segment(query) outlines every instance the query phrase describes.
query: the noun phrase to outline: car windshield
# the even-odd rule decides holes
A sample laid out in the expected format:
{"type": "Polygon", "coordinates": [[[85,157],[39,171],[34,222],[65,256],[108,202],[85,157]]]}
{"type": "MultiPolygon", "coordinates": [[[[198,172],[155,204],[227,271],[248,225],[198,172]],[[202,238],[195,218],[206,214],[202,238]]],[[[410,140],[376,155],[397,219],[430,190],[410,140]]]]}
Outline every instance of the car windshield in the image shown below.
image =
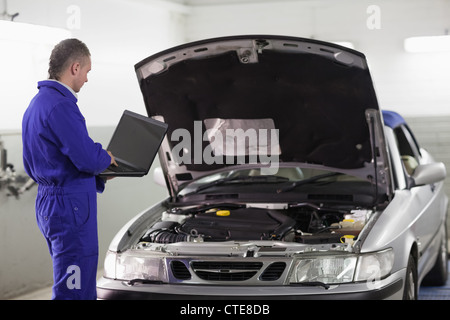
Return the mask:
{"type": "Polygon", "coordinates": [[[309,168],[291,167],[293,168],[280,168],[276,174],[272,175],[265,175],[259,168],[235,170],[217,173],[204,177],[192,182],[184,187],[178,195],[181,196],[186,196],[202,192],[211,193],[222,190],[225,188],[232,188],[238,185],[244,187],[239,190],[243,192],[255,192],[255,184],[267,185],[264,190],[260,189],[261,192],[272,192],[281,193],[288,192],[295,189],[300,186],[315,183],[320,183],[325,184],[340,181],[364,181],[356,177],[336,172],[309,168]],[[244,186],[248,186],[246,189],[244,186]]]}

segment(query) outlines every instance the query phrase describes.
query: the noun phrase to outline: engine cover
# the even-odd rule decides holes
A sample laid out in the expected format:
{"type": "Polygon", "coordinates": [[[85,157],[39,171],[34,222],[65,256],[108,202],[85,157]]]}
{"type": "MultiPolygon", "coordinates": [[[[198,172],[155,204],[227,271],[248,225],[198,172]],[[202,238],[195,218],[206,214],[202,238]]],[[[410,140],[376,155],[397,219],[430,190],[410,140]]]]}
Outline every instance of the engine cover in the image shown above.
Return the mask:
{"type": "Polygon", "coordinates": [[[202,236],[205,241],[221,241],[234,240],[239,241],[262,240],[274,240],[281,239],[285,236],[287,232],[293,229],[296,223],[293,219],[275,211],[255,208],[241,208],[230,210],[213,210],[197,214],[191,218],[187,219],[179,230],[192,236],[202,236]]]}

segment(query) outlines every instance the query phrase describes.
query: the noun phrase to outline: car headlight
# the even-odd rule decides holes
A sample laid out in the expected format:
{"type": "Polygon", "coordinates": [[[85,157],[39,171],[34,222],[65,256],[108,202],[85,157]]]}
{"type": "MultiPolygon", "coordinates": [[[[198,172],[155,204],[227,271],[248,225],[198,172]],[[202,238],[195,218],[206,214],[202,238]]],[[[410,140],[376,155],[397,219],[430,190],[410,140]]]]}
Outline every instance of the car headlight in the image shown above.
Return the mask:
{"type": "Polygon", "coordinates": [[[355,281],[370,281],[384,278],[391,272],[394,262],[394,253],[392,249],[389,249],[373,253],[365,254],[361,254],[358,261],[358,265],[355,274],[355,281]]]}
{"type": "Polygon", "coordinates": [[[326,284],[352,282],[354,271],[356,267],[357,259],[356,255],[341,254],[343,255],[336,255],[312,256],[301,258],[295,262],[293,272],[292,272],[290,281],[291,283],[314,282],[321,282],[326,284]]]}
{"type": "Polygon", "coordinates": [[[104,262],[104,277],[112,279],[116,279],[116,259],[117,255],[116,253],[111,251],[107,251],[104,262]]]}
{"type": "Polygon", "coordinates": [[[167,282],[167,274],[163,258],[158,256],[149,256],[148,254],[130,250],[119,254],[109,251],[106,256],[104,266],[104,277],[109,278],[128,281],[133,280],[160,281],[167,282]]]}
{"type": "Polygon", "coordinates": [[[294,264],[290,279],[290,283],[311,283],[318,282],[326,284],[337,284],[353,282],[377,280],[387,276],[392,270],[394,259],[394,255],[392,249],[388,249],[380,252],[361,254],[341,253],[331,254],[319,254],[302,256],[297,259],[294,264]]]}

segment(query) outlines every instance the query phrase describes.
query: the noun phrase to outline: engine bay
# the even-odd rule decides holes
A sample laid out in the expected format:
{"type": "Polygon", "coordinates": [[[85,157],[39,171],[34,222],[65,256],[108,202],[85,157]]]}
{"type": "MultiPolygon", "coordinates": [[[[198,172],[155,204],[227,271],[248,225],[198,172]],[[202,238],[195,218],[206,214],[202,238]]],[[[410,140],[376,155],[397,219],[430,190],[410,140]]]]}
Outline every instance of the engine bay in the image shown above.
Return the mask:
{"type": "Polygon", "coordinates": [[[310,244],[325,244],[354,242],[357,238],[373,211],[368,209],[354,208],[340,208],[319,206],[311,203],[302,203],[278,208],[274,208],[269,205],[262,206],[230,204],[196,207],[187,209],[173,208],[163,213],[161,220],[152,225],[140,239],[140,243],[153,243],[166,244],[182,242],[210,242],[271,240],[310,244]]]}

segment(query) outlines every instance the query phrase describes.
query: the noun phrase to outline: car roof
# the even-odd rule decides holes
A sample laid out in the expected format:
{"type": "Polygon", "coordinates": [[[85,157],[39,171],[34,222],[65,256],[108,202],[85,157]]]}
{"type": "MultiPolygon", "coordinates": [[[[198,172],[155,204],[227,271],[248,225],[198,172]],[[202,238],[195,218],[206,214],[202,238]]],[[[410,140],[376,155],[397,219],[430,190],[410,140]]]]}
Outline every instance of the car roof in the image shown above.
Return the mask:
{"type": "Polygon", "coordinates": [[[385,125],[393,129],[403,124],[406,124],[406,122],[404,118],[399,114],[397,112],[386,110],[382,110],[382,113],[385,125]]]}

